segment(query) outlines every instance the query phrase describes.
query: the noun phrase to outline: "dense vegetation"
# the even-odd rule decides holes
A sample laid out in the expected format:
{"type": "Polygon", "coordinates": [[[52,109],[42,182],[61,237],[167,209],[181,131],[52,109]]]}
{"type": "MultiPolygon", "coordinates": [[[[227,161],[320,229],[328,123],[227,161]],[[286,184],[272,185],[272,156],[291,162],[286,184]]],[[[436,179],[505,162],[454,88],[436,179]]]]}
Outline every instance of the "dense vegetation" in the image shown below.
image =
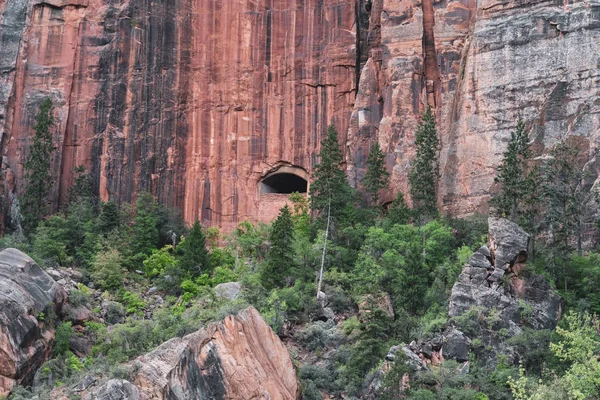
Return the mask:
{"type": "MultiPolygon", "coordinates": [[[[305,360],[299,367],[305,399],[321,399],[323,393],[360,399],[391,346],[439,332],[447,322],[449,293],[469,255],[486,241],[487,217],[475,216],[459,220],[440,217],[435,206],[438,176],[435,119],[428,109],[418,133],[417,159],[410,180],[415,209],[408,208],[402,193],[386,208],[379,202],[381,190],[389,184],[381,148],[373,144],[362,190],[349,187],[341,166],[343,159],[334,127],[329,127],[313,177],[310,202],[303,194],[293,194],[272,225],[242,223],[227,237],[214,228],[204,229],[198,221],[189,229],[177,212],[158,205],[150,194],[141,192],[135,204],[100,203],[92,193],[89,178],[83,170],[71,191],[70,205],[62,212],[27,225],[24,236],[16,232],[1,239],[1,247],[17,247],[27,252],[44,267],[73,267],[83,272],[83,283],[70,293],[70,303],[86,306],[103,313],[104,323],[88,322],[84,332],[76,332],[70,322],[58,322],[55,358],[42,367],[40,399],[48,388],[77,380],[83,374],[127,375],[119,364],[150,350],[170,337],[181,336],[250,304],[257,308],[278,334],[293,339],[292,356],[305,360]],[[94,339],[93,355],[79,359],[69,349],[69,337],[82,334],[94,339]],[[242,281],[244,290],[239,300],[217,299],[212,289],[221,282],[242,281]],[[317,300],[317,286],[322,270],[322,287],[337,318],[327,318],[317,300]],[[163,296],[164,304],[150,304],[149,291],[163,296]],[[99,299],[92,296],[90,287],[102,294],[99,299]],[[386,305],[387,298],[393,309],[393,314],[386,305]]],[[[556,331],[527,331],[515,340],[521,362],[521,367],[500,362],[492,367],[472,356],[470,374],[457,373],[460,365],[450,360],[435,369],[417,373],[408,370],[403,362],[396,362],[378,390],[380,398],[441,399],[597,399],[600,386],[598,319],[591,314],[600,313],[600,253],[583,251],[584,229],[597,222],[582,201],[591,198],[591,190],[582,186],[581,169],[570,170],[569,151],[557,146],[553,160],[541,166],[533,163],[523,123],[513,135],[498,175],[499,188],[494,200],[495,212],[523,223],[532,233],[551,232],[550,238],[536,245],[532,269],[547,276],[565,299],[569,313],[556,331]],[[411,373],[410,389],[402,390],[402,376],[411,373]],[[539,213],[542,204],[550,204],[549,212],[539,213]]],[[[27,395],[21,387],[12,395],[15,400],[27,395]]]]}

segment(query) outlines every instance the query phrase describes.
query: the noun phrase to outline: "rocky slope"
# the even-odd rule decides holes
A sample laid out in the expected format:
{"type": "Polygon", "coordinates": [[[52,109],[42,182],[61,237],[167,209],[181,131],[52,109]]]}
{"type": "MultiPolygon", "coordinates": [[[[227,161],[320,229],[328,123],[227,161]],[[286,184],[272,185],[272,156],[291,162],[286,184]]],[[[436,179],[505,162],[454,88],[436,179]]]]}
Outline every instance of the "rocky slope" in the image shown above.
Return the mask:
{"type": "Polygon", "coordinates": [[[527,270],[526,262],[528,253],[529,235],[513,222],[500,218],[489,218],[488,243],[475,252],[463,268],[458,280],[453,286],[449,302],[448,323],[442,332],[408,345],[393,346],[382,367],[374,376],[369,388],[371,399],[381,386],[383,377],[390,369],[398,354],[403,354],[405,361],[412,371],[428,369],[430,365],[438,366],[445,360],[454,360],[461,363],[460,373],[469,373],[472,351],[479,360],[485,360],[486,369],[493,370],[499,357],[509,364],[516,365],[523,360],[509,340],[523,334],[526,327],[535,330],[554,330],[561,316],[562,306],[561,298],[544,277],[527,270]]]}
{"type": "Polygon", "coordinates": [[[112,380],[84,395],[84,399],[155,400],[198,399],[224,400],[265,399],[295,400],[300,397],[300,386],[295,368],[287,350],[283,344],[254,308],[249,308],[185,337],[171,339],[149,353],[133,361],[133,382],[112,380]]]}
{"type": "Polygon", "coordinates": [[[518,118],[526,120],[539,154],[568,135],[575,137],[595,181],[598,175],[600,73],[596,63],[600,44],[600,5],[597,0],[478,1],[354,0],[317,1],[267,0],[252,1],[176,0],[160,2],[89,0],[5,0],[0,3],[0,146],[2,150],[3,214],[8,215],[11,199],[23,189],[22,165],[28,151],[37,104],[47,95],[54,100],[56,111],[53,205],[64,204],[74,165],[83,165],[91,172],[96,189],[103,200],[131,201],[141,189],[153,191],[163,203],[182,209],[188,222],[196,219],[228,229],[243,219],[257,220],[270,218],[286,196],[260,195],[260,179],[284,164],[304,179],[313,168],[326,125],[334,122],[346,147],[347,167],[353,184],[361,179],[370,142],[377,139],[386,153],[395,192],[406,189],[407,170],[414,152],[413,137],[419,115],[428,104],[436,109],[441,137],[442,186],[439,200],[446,210],[458,216],[485,209],[496,168],[518,118]]]}
{"type": "Polygon", "coordinates": [[[16,249],[0,250],[0,396],[4,395],[17,383],[30,384],[36,370],[50,357],[54,343],[54,322],[66,299],[66,292],[28,256],[16,249]]]}

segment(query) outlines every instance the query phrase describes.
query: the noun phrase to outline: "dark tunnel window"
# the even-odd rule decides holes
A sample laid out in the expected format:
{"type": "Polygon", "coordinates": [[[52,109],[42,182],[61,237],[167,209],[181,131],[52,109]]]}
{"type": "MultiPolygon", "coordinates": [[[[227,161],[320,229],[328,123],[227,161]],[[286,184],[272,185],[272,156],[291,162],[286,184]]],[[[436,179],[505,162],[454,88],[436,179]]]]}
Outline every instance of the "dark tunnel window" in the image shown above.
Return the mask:
{"type": "Polygon", "coordinates": [[[297,175],[288,173],[280,173],[269,176],[261,181],[261,193],[269,193],[290,194],[294,192],[305,193],[307,192],[307,181],[297,175]]]}

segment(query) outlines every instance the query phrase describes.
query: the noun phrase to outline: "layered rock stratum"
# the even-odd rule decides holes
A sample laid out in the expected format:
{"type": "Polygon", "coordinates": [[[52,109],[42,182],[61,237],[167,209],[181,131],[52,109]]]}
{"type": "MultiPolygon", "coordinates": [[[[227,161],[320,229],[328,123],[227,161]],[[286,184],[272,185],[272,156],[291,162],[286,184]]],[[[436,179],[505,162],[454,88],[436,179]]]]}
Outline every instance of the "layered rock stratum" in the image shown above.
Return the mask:
{"type": "Polygon", "coordinates": [[[600,4],[597,0],[424,0],[303,0],[166,0],[161,2],[90,0],[4,0],[0,2],[0,146],[2,153],[2,211],[6,218],[13,198],[23,192],[23,166],[31,141],[37,104],[45,97],[53,98],[55,109],[52,204],[55,210],[65,204],[75,165],[83,165],[92,175],[95,190],[102,200],[133,201],[142,189],[154,193],[162,203],[181,209],[187,221],[195,220],[229,229],[242,220],[266,220],[273,216],[286,197],[261,191],[261,179],[284,166],[306,180],[318,159],[319,143],[328,124],[335,123],[344,147],[350,182],[357,184],[363,175],[370,144],[377,140],[387,155],[387,165],[392,174],[392,187],[384,201],[390,200],[397,191],[406,191],[408,170],[414,153],[414,131],[426,105],[435,108],[441,139],[441,167],[440,206],[456,217],[486,209],[496,169],[519,117],[525,121],[538,156],[566,137],[574,138],[590,172],[589,185],[598,179],[600,134],[599,102],[600,4]]]}
{"type": "Polygon", "coordinates": [[[55,338],[54,323],[67,297],[66,292],[27,255],[16,249],[0,250],[0,396],[7,394],[15,384],[30,384],[37,369],[51,356],[55,338]]]}
{"type": "Polygon", "coordinates": [[[209,326],[182,338],[174,338],[161,345],[153,351],[137,359],[134,363],[134,376],[132,383],[138,387],[141,400],[199,399],[232,400],[257,399],[294,400],[300,397],[300,386],[295,368],[285,346],[256,310],[251,307],[234,315],[227,316],[223,321],[209,326]]]}

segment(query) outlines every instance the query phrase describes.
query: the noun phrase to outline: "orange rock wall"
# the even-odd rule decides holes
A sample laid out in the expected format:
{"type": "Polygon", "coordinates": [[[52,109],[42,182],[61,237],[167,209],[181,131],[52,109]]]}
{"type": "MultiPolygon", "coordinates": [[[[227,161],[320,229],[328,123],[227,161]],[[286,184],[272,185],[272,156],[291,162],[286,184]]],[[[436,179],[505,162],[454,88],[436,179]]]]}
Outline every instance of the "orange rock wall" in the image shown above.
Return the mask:
{"type": "Polygon", "coordinates": [[[167,0],[162,2],[87,0],[50,0],[43,3],[34,1],[18,10],[5,8],[22,0],[8,0],[0,5],[3,17],[26,18],[11,38],[0,38],[17,49],[6,56],[7,69],[0,69],[0,88],[9,94],[0,98],[5,211],[7,215],[11,189],[22,191],[22,169],[33,134],[32,126],[38,103],[48,95],[54,100],[56,124],[52,198],[54,210],[64,204],[75,166],[84,165],[92,174],[100,199],[131,202],[142,189],[153,192],[163,204],[180,208],[189,222],[197,219],[229,229],[245,219],[260,220],[258,182],[264,174],[283,162],[310,170],[315,162],[318,146],[328,124],[334,123],[344,137],[353,104],[356,75],[355,1],[287,0],[167,0]]]}
{"type": "Polygon", "coordinates": [[[153,192],[162,203],[181,209],[187,221],[199,220],[229,230],[244,219],[266,220],[277,214],[272,199],[262,200],[257,186],[261,177],[281,164],[291,165],[312,171],[327,124],[334,122],[338,129],[351,184],[360,184],[371,142],[378,140],[387,157],[393,187],[382,200],[389,202],[397,191],[407,192],[407,176],[414,153],[414,132],[426,104],[435,106],[441,142],[440,207],[457,216],[485,210],[495,174],[510,133],[522,116],[541,152],[568,135],[580,136],[587,144],[588,168],[596,180],[600,169],[600,106],[597,100],[600,84],[596,55],[600,52],[600,6],[587,0],[550,1],[448,0],[165,0],[154,2],[138,0],[4,0],[0,2],[0,145],[2,152],[2,211],[7,216],[12,198],[23,190],[22,167],[31,142],[33,119],[40,100],[51,95],[56,106],[55,157],[52,170],[55,182],[51,198],[55,209],[64,204],[76,165],[84,165],[91,173],[100,198],[130,203],[142,189],[153,192]]]}

